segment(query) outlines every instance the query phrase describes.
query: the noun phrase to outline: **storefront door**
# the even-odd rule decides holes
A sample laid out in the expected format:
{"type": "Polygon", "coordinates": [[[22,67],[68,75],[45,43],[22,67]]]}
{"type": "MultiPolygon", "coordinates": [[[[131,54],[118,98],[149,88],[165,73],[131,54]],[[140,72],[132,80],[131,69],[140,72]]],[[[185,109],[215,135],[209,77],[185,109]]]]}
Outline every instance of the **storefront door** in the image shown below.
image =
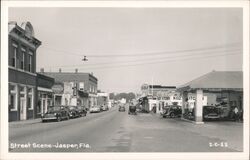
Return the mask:
{"type": "Polygon", "coordinates": [[[21,97],[20,100],[20,120],[26,120],[26,113],[27,111],[26,108],[27,110],[26,105],[26,101],[24,97],[21,97]]]}

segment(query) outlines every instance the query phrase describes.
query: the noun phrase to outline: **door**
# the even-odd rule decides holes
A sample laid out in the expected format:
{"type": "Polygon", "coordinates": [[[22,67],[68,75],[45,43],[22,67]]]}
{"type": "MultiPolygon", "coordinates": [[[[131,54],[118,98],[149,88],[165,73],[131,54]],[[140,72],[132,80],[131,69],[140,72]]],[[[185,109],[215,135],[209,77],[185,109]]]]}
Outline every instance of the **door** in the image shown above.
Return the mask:
{"type": "Polygon", "coordinates": [[[21,97],[20,100],[20,120],[26,120],[26,113],[27,111],[26,108],[27,110],[26,105],[26,101],[24,97],[21,97]]]}

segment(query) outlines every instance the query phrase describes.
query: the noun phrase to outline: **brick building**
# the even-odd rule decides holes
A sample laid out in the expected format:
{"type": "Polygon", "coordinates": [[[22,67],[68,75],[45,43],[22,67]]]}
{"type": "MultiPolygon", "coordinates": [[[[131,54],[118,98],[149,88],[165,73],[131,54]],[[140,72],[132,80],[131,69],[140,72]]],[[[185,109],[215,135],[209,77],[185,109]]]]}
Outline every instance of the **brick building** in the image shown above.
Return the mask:
{"type": "Polygon", "coordinates": [[[9,121],[13,121],[31,119],[35,118],[37,97],[36,92],[36,83],[37,79],[36,72],[36,52],[37,48],[41,45],[41,41],[40,41],[34,37],[34,31],[32,25],[28,22],[23,22],[20,26],[15,22],[9,22],[9,63],[8,61],[9,67],[8,66],[9,76],[9,121]]]}
{"type": "Polygon", "coordinates": [[[97,105],[97,85],[98,81],[97,78],[90,73],[85,73],[79,72],[78,72],[77,68],[75,72],[62,72],[60,68],[58,72],[45,72],[43,71],[39,73],[55,78],[55,83],[52,89],[54,93],[54,101],[55,105],[70,105],[75,106],[79,105],[87,107],[97,105]]]}

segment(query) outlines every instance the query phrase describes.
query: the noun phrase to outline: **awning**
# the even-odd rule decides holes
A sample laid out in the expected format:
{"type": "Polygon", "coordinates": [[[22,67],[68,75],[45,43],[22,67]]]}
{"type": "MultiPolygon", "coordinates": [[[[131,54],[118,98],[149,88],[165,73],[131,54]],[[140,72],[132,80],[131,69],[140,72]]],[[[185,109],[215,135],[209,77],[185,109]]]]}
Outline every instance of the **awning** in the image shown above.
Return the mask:
{"type": "Polygon", "coordinates": [[[37,87],[38,92],[39,91],[50,92],[52,93],[52,89],[40,87],[37,87]]]}

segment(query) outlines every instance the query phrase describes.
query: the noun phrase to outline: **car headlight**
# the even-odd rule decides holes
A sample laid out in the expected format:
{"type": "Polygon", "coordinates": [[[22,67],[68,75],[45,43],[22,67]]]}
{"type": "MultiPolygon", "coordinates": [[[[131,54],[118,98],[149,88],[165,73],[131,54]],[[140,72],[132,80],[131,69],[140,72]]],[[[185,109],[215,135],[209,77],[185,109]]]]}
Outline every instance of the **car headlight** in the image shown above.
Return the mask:
{"type": "Polygon", "coordinates": [[[55,117],[57,114],[58,113],[54,113],[55,117]]]}

